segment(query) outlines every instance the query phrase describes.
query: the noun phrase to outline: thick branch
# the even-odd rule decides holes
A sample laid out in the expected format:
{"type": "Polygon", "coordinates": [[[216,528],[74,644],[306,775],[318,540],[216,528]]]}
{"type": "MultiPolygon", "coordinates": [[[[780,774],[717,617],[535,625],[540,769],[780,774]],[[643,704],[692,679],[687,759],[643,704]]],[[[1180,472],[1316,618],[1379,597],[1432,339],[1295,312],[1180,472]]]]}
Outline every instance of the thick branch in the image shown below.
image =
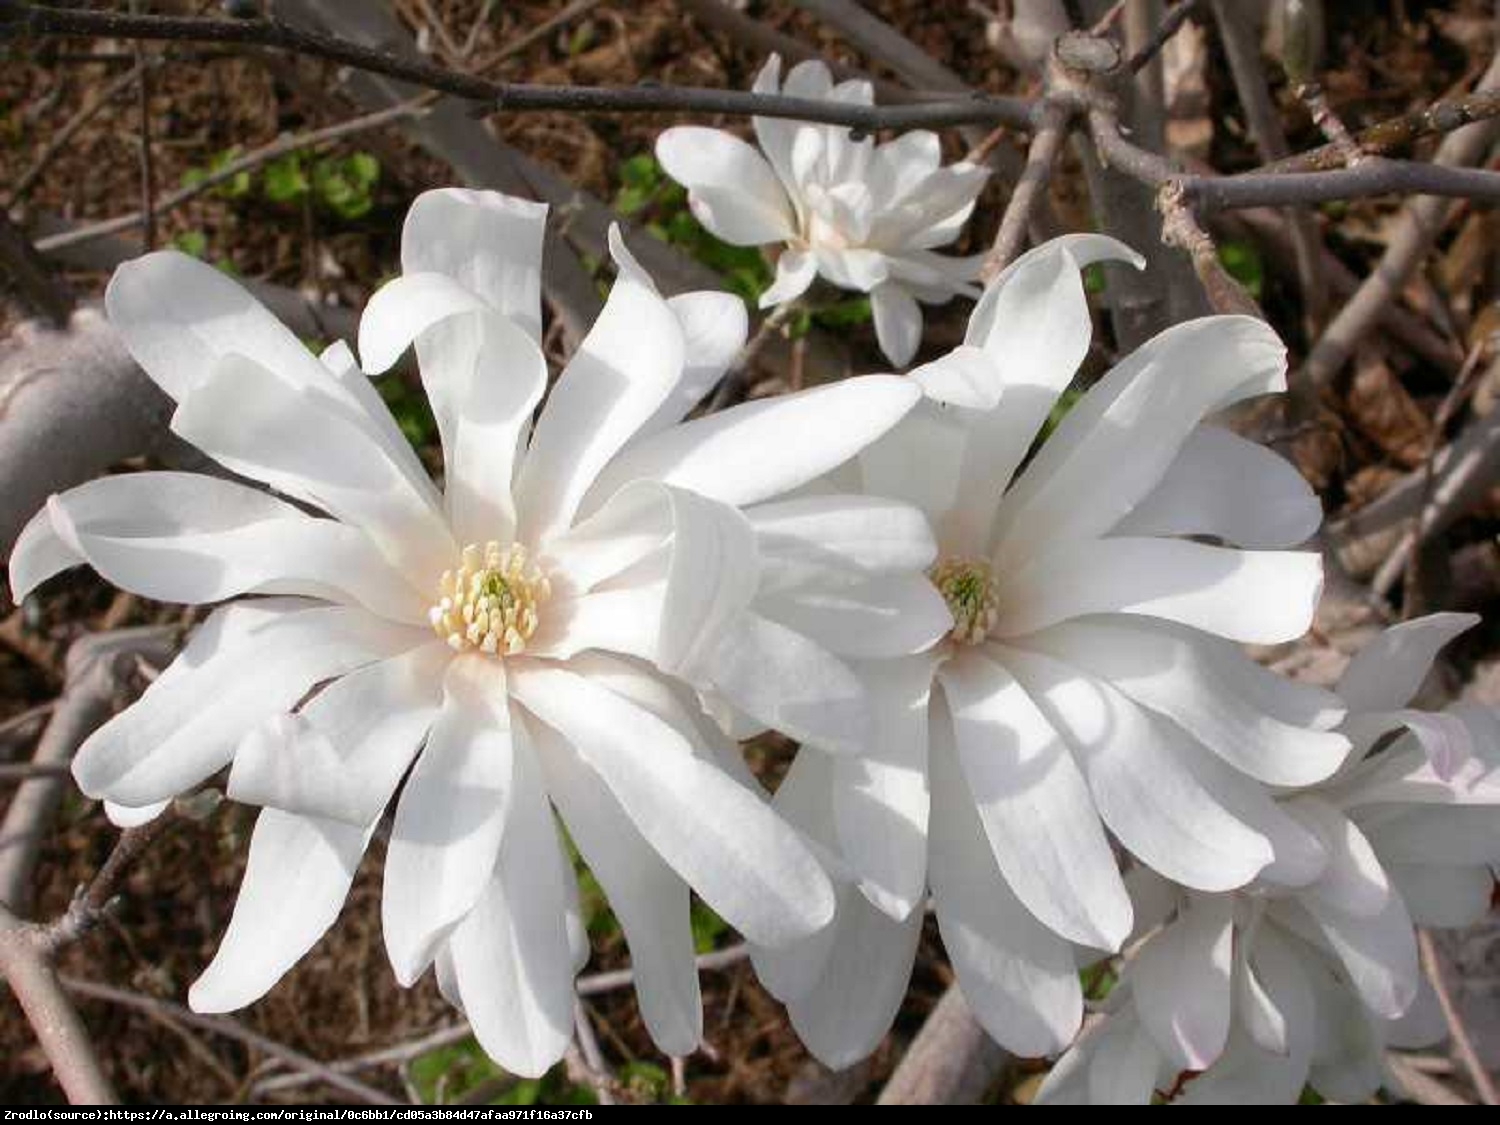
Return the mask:
{"type": "Polygon", "coordinates": [[[1022,99],[989,95],[903,106],[881,107],[694,87],[583,87],[497,82],[416,59],[398,58],[384,51],[271,19],[232,20],[153,16],[55,8],[0,0],[0,37],[25,35],[136,40],[211,42],[255,46],[324,59],[486,105],[498,112],[552,111],[628,113],[673,111],[787,118],[848,126],[865,132],[1006,122],[1023,127],[1029,124],[1032,104],[1022,99]]]}
{"type": "Polygon", "coordinates": [[[9,984],[69,1101],[75,1104],[118,1104],[119,1100],[100,1063],[82,1020],[64,992],[46,956],[32,939],[32,929],[0,903],[0,974],[9,984]]]}
{"type": "Polygon", "coordinates": [[[950,986],[915,1037],[878,1099],[878,1104],[889,1105],[976,1104],[1008,1063],[1009,1056],[977,1023],[957,986],[950,986]]]}

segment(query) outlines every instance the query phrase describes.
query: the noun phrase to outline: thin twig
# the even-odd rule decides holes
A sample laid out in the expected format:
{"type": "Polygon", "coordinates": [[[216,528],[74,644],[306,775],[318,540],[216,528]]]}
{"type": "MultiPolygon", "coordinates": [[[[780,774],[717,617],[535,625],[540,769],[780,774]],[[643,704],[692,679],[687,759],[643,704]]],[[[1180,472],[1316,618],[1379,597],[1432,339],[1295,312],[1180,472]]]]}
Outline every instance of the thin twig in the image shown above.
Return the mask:
{"type": "MultiPolygon", "coordinates": [[[[1363,153],[1381,155],[1396,151],[1424,137],[1451,132],[1466,125],[1500,116],[1500,90],[1481,90],[1464,97],[1436,102],[1424,108],[1374,124],[1354,134],[1353,141],[1363,153]]],[[[1337,168],[1346,163],[1337,145],[1327,144],[1321,147],[1266,163],[1254,171],[1266,173],[1311,172],[1337,168]]]]}
{"type": "MultiPolygon", "coordinates": [[[[137,63],[132,68],[117,75],[107,83],[63,125],[52,132],[42,150],[30,166],[18,178],[0,206],[0,210],[8,210],[25,197],[59,153],[64,151],[75,135],[120,93],[131,86],[142,72],[141,64],[137,63]]],[[[147,65],[154,65],[154,61],[148,61],[147,65]]]]}
{"type": "MultiPolygon", "coordinates": [[[[579,978],[576,985],[578,996],[586,997],[631,986],[634,982],[633,970],[627,968],[599,973],[579,978]]],[[[743,943],[697,956],[695,964],[698,971],[713,971],[731,967],[746,960],[749,955],[749,948],[743,943]]]]}
{"type": "Polygon", "coordinates": [[[1455,1049],[1469,1076],[1482,1104],[1497,1105],[1497,1092],[1494,1082],[1477,1053],[1472,1040],[1454,1002],[1443,973],[1435,946],[1429,932],[1418,929],[1417,940],[1427,974],[1431,982],[1447,1025],[1455,1049]]]}
{"type": "Polygon", "coordinates": [[[28,762],[24,763],[0,763],[0,781],[16,781],[36,777],[57,776],[67,774],[70,768],[69,763],[47,762],[28,762]]]}
{"type": "Polygon", "coordinates": [[[1166,244],[1180,248],[1189,255],[1195,272],[1214,310],[1218,313],[1248,315],[1264,319],[1264,315],[1252,297],[1224,268],[1213,240],[1198,222],[1192,210],[1183,203],[1179,184],[1167,184],[1158,196],[1158,206],[1163,216],[1162,239],[1166,244]]]}
{"type": "MultiPolygon", "coordinates": [[[[223,182],[286,154],[347,138],[353,135],[419,115],[431,104],[432,97],[425,94],[395,106],[319,129],[283,137],[224,164],[194,182],[156,200],[153,211],[158,216],[172,210],[223,182]]],[[[41,252],[50,253],[126,230],[143,222],[143,212],[136,212],[79,227],[38,241],[37,246],[41,252]]]]}
{"type": "Polygon", "coordinates": [[[1403,607],[1405,616],[1411,616],[1419,577],[1421,552],[1418,548],[1428,537],[1428,525],[1439,516],[1435,500],[1438,456],[1442,448],[1442,439],[1448,425],[1472,386],[1489,341],[1482,340],[1472,347],[1452,386],[1434,415],[1426,453],[1421,468],[1421,503],[1411,516],[1409,531],[1381,565],[1371,583],[1372,590],[1383,599],[1387,596],[1398,578],[1405,574],[1404,592],[1406,597],[1403,607]]]}
{"type": "Polygon", "coordinates": [[[1028,148],[1025,167],[1006,207],[992,247],[984,263],[981,276],[984,281],[992,279],[1012,261],[1021,250],[1032,216],[1045,192],[1054,166],[1068,137],[1073,119],[1068,109],[1061,104],[1048,102],[1045,106],[1041,120],[1028,148]]]}
{"type": "Polygon", "coordinates": [[[575,999],[574,1018],[576,1038],[586,1067],[586,1079],[602,1105],[615,1105],[613,1091],[616,1081],[601,1050],[591,1023],[591,1013],[582,998],[575,999]]]}
{"type": "Polygon", "coordinates": [[[174,818],[164,814],[146,824],[123,831],[105,862],[87,886],[79,889],[66,912],[40,929],[37,940],[48,954],[55,954],[57,949],[80,938],[100,921],[111,906],[122,878],[131,865],[162,835],[174,824],[174,818]]]}
{"type": "MultiPolygon", "coordinates": [[[[138,40],[132,46],[135,59],[135,68],[138,72],[139,148],[138,154],[141,190],[141,206],[139,211],[144,249],[149,252],[157,246],[154,155],[152,144],[151,115],[151,83],[143,46],[138,40]]],[[[133,15],[139,13],[139,0],[131,0],[130,9],[133,15]]]]}
{"type": "Polygon", "coordinates": [[[69,992],[162,1017],[232,1039],[306,1073],[365,1103],[379,1105],[401,1104],[388,1094],[337,1071],[320,1062],[277,1041],[252,1030],[229,1018],[200,1014],[173,1002],[101,983],[65,975],[58,978],[69,992]]]}
{"type": "Polygon", "coordinates": [[[122,14],[117,12],[67,9],[6,1],[0,8],[0,38],[30,35],[135,40],[235,43],[316,57],[477,102],[499,112],[550,111],[637,113],[670,110],[788,118],[840,125],[866,131],[1006,122],[1024,126],[1030,122],[1031,103],[1024,99],[991,95],[890,107],[860,105],[824,100],[691,87],[576,87],[494,81],[420,60],[402,58],[319,32],[294,27],[274,19],[232,20],[122,14]]]}
{"type": "Polygon", "coordinates": [[[1159,53],[1192,14],[1197,5],[1197,0],[1182,0],[1166,12],[1150,40],[1131,56],[1125,64],[1125,69],[1132,74],[1138,73],[1159,53]]]}
{"type": "Polygon", "coordinates": [[[750,369],[757,355],[782,328],[792,315],[802,307],[799,301],[791,300],[778,305],[765,317],[739,354],[721,378],[708,402],[707,411],[714,412],[741,400],[746,392],[750,369]]]}

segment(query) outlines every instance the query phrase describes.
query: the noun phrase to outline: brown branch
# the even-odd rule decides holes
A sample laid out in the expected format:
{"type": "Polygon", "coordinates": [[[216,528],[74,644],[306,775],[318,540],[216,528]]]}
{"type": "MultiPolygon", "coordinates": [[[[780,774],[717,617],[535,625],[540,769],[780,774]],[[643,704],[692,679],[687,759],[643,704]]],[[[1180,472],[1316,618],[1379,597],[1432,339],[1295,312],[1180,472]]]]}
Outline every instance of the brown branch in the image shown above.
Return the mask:
{"type": "Polygon", "coordinates": [[[1023,127],[1030,122],[1031,103],[1023,99],[991,95],[890,107],[855,105],[824,100],[692,87],[575,87],[494,81],[415,59],[399,58],[387,52],[271,19],[231,20],[122,14],[115,12],[66,9],[0,0],[0,39],[29,35],[133,40],[232,43],[315,57],[469,100],[497,112],[559,111],[606,113],[634,113],[672,111],[787,118],[847,126],[863,131],[1009,122],[1023,127]]]}
{"type": "Polygon", "coordinates": [[[1045,193],[1052,171],[1071,130],[1073,115],[1062,103],[1049,102],[1044,104],[1038,126],[1027,152],[1025,168],[1007,204],[993,244],[983,266],[981,278],[987,282],[1004,269],[1021,251],[1032,218],[1045,193]]]}
{"type": "Polygon", "coordinates": [[[69,1101],[76,1104],[118,1104],[119,1100],[104,1071],[83,1022],[65,994],[45,953],[33,939],[33,929],[0,903],[0,975],[8,982],[69,1101]]]}
{"type": "Polygon", "coordinates": [[[1180,0],[1164,16],[1149,40],[1126,61],[1125,68],[1132,75],[1140,71],[1156,57],[1192,14],[1197,5],[1198,0],[1180,0]]]}
{"type": "MultiPolygon", "coordinates": [[[[1450,213],[1451,203],[1432,194],[1408,202],[1374,271],[1334,319],[1312,349],[1303,366],[1300,379],[1316,389],[1327,386],[1349,358],[1355,346],[1397,296],[1435,242],[1450,213]]],[[[1473,163],[1483,157],[1497,133],[1497,122],[1491,121],[1449,134],[1439,147],[1433,166],[1451,173],[1474,172],[1455,166],[1473,163]]],[[[1292,174],[1300,178],[1358,176],[1386,161],[1369,157],[1354,169],[1316,173],[1292,174]]],[[[1478,83],[1481,89],[1500,86],[1500,58],[1496,58],[1478,83]]]]}
{"type": "Polygon", "coordinates": [[[57,327],[65,327],[75,304],[72,292],[53,272],[29,238],[11,220],[4,210],[0,208],[0,275],[8,278],[21,303],[32,312],[47,317],[57,327]]]}
{"type": "Polygon", "coordinates": [[[879,1097],[877,1105],[977,1104],[1007,1065],[1010,1055],[987,1035],[974,1018],[957,985],[950,986],[911,1043],[879,1097]]]}
{"type": "MultiPolygon", "coordinates": [[[[1421,138],[1451,132],[1466,125],[1500,116],[1500,90],[1482,90],[1461,98],[1436,102],[1422,109],[1372,125],[1354,134],[1353,141],[1363,153],[1381,155],[1406,147],[1421,138]]],[[[1331,144],[1269,162],[1255,171],[1267,173],[1310,172],[1338,168],[1346,162],[1337,145],[1331,144]]]]}
{"type": "Polygon", "coordinates": [[[1427,931],[1419,929],[1417,933],[1418,943],[1425,969],[1434,989],[1455,1048],[1483,1104],[1497,1105],[1497,1091],[1493,1081],[1476,1051],[1472,1040],[1457,1010],[1440,965],[1438,955],[1431,937],[1427,931]]]}
{"type": "Polygon", "coordinates": [[[1183,250],[1189,255],[1195,272],[1214,310],[1219,313],[1247,315],[1264,319],[1264,314],[1252,297],[1224,268],[1213,240],[1199,224],[1192,210],[1183,203],[1179,184],[1167,184],[1158,196],[1158,206],[1163,216],[1162,241],[1183,250]]]}
{"type": "MultiPolygon", "coordinates": [[[[164,665],[176,649],[177,630],[155,626],[83,637],[68,650],[66,686],[35,753],[32,763],[44,766],[67,764],[83,740],[108,717],[128,668],[139,656],[164,665]]],[[[55,813],[68,784],[66,775],[47,773],[28,779],[17,788],[0,826],[0,901],[19,914],[28,913],[31,899],[31,877],[38,855],[42,835],[55,813]]]]}
{"type": "MultiPolygon", "coordinates": [[[[156,186],[151,124],[151,76],[146,66],[144,49],[139,41],[132,45],[135,62],[135,69],[139,71],[138,90],[139,130],[138,138],[139,150],[138,154],[141,190],[141,206],[139,211],[144,248],[149,252],[157,246],[156,205],[156,186]]],[[[131,14],[139,14],[139,0],[131,0],[130,8],[131,14]]]]}
{"type": "Polygon", "coordinates": [[[54,955],[56,950],[81,938],[99,922],[112,907],[120,884],[127,871],[156,840],[174,825],[174,817],[164,814],[141,826],[124,830],[120,835],[105,862],[87,886],[79,888],[66,912],[38,930],[37,940],[46,953],[54,955]]]}
{"type": "MultiPolygon", "coordinates": [[[[1262,160],[1267,163],[1287,156],[1289,145],[1270,93],[1258,39],[1248,25],[1246,7],[1228,0],[1213,0],[1213,12],[1235,87],[1250,133],[1262,160]]],[[[1288,210],[1288,227],[1292,242],[1295,267],[1304,315],[1304,324],[1310,339],[1322,324],[1326,305],[1317,222],[1312,212],[1304,206],[1288,210]]]]}

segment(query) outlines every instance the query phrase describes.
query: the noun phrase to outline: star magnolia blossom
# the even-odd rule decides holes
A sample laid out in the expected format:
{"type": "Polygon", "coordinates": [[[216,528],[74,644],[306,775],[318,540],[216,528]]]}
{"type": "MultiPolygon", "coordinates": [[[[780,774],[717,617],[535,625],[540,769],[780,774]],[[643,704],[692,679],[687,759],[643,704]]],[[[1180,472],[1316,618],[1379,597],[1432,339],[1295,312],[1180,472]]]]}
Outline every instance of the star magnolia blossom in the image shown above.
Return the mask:
{"type": "MultiPolygon", "coordinates": [[[[554,806],[609,897],[630,944],[644,1019],[663,1050],[683,1055],[699,1043],[701,1016],[689,918],[689,887],[754,940],[781,946],[826,924],[834,902],[820,865],[749,784],[735,747],[710,723],[693,695],[738,659],[724,639],[762,586],[757,531],[735,505],[759,505],[826,473],[902,417],[921,393],[905,379],[870,376],[678,425],[744,344],[746,316],[737,297],[699,292],[663,301],[615,237],[619,275],[600,316],[531,423],[548,381],[539,338],[539,265],[545,207],[493,194],[446,190],[421,195],[405,221],[401,276],[372,298],[359,327],[364,370],[385,370],[414,342],[443,445],[446,490],[438,492],[346,346],[316,356],[223,273],[177,253],[156,253],[120,268],[107,291],[108,312],[131,354],[177,404],[171,428],[227,468],[284,495],[186,472],[106,477],[53,498],[22,534],[9,565],[16,600],[62,569],[85,561],[117,585],[154,599],[203,604],[256,593],[217,609],[140,700],[98,731],[78,752],[73,774],[122,823],[140,822],[229,764],[229,795],[262,806],[234,915],[215,959],[189,993],[196,1010],[230,1010],[259,998],[332,924],[383,809],[396,797],[384,875],[383,930],[396,977],[408,985],[434,963],[443,992],[464,1008],[484,1048],[514,1073],[543,1073],[571,1039],[574,975],[587,955],[572,870],[551,817],[554,806]]],[[[802,516],[845,528],[892,508],[858,496],[850,513],[836,500],[803,501],[802,516]]],[[[795,697],[811,733],[835,742],[869,734],[835,707],[837,723],[819,723],[816,682],[795,697]]],[[[821,535],[783,510],[779,551],[817,551],[821,535]]],[[[933,543],[920,518],[899,523],[915,542],[894,552],[930,560],[933,543]]]]}
{"type": "Polygon", "coordinates": [[[1060,1060],[1038,1096],[1041,1103],[1148,1104],[1156,1091],[1178,1091],[1186,1104],[1294,1104],[1309,1081],[1326,1098],[1359,1103],[1391,1081],[1383,1064],[1386,1047],[1426,1047],[1446,1036],[1445,1024],[1421,969],[1413,928],[1473,925],[1489,911],[1500,855],[1500,715],[1466,704],[1436,715],[1407,707],[1442,643],[1478,621],[1470,615],[1440,614],[1391,628],[1355,658],[1339,685],[1357,751],[1333,779],[1283,795],[1282,807],[1317,835],[1326,858],[1315,875],[1290,885],[1266,878],[1237,893],[1214,895],[1183,891],[1143,868],[1130,873],[1138,933],[1150,935],[1134,950],[1106,1004],[1107,1014],[1060,1060]],[[1436,732],[1465,749],[1462,760],[1428,761],[1436,732]],[[1385,748],[1370,752],[1397,714],[1410,730],[1385,748]]]}
{"type": "MultiPolygon", "coordinates": [[[[670,128],[659,137],[655,153],[666,172],[688,189],[691,211],[712,234],[736,246],[782,244],[775,281],[760,299],[766,308],[801,296],[819,275],[836,286],[869,294],[879,343],[887,358],[898,367],[909,363],[921,342],[922,315],[917,302],[944,303],[957,294],[972,294],[983,257],[951,258],[932,251],[957,239],[988,176],[987,169],[963,161],[943,168],[938,137],[929,131],[910,132],[888,143],[852,139],[847,127],[756,117],[752,123],[761,152],[728,132],[693,126],[670,128]]],[[[754,92],[872,106],[871,83],[855,80],[834,85],[826,64],[814,59],[797,64],[780,85],[780,57],[772,56],[756,78],[754,92]]]]}
{"type": "Polygon", "coordinates": [[[1304,785],[1332,774],[1350,743],[1332,730],[1343,710],[1329,693],[1280,679],[1250,661],[1235,642],[1278,643],[1300,636],[1309,625],[1322,578],[1317,554],[1277,549],[1304,542],[1321,519],[1316,498],[1294,470],[1271,452],[1203,422],[1205,415],[1246,397],[1284,389],[1284,348],[1261,320],[1215,316],[1170,328],[1127,357],[1076,403],[1027,465],[1027,453],[1089,349],[1091,322],[1080,270],[1092,261],[1136,258],[1116,241],[1088,235],[1055,240],[1023,257],[991,285],[972,316],[965,346],[912,374],[929,398],[837,478],[839,486],[907,499],[929,514],[941,553],[930,575],[956,619],[951,635],[924,653],[869,669],[880,737],[865,756],[800,753],[774,800],[779,810],[843,863],[829,866],[840,901],[836,924],[793,948],[759,953],[756,964],[812,1050],[832,1066],[844,1066],[876,1046],[905,992],[929,885],[945,945],[970,1008],[995,1038],[1020,1055],[1054,1054],[1070,1043],[1083,1013],[1073,944],[1113,952],[1132,931],[1132,908],[1109,838],[1178,884],[1208,892],[1240,888],[1269,868],[1301,872],[1321,859],[1315,836],[1273,802],[1268,786],[1304,785]]]}

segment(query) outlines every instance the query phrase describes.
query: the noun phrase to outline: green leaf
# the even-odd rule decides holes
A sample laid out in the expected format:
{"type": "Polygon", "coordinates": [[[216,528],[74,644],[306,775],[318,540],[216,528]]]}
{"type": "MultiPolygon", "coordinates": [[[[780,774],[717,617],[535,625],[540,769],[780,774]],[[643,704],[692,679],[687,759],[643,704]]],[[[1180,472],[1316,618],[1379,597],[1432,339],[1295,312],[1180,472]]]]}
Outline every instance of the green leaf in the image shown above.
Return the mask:
{"type": "Polygon", "coordinates": [[[206,235],[200,230],[189,230],[177,235],[172,241],[172,245],[181,252],[201,259],[206,256],[208,243],[206,235]]]}
{"type": "Polygon", "coordinates": [[[348,157],[325,157],[313,165],[312,182],[315,198],[320,205],[346,221],[358,219],[370,211],[374,204],[372,189],[379,177],[381,167],[374,157],[366,153],[356,153],[348,157]]]}
{"type": "Polygon", "coordinates": [[[1219,258],[1226,271],[1245,288],[1249,295],[1257,301],[1261,299],[1264,286],[1264,266],[1260,252],[1253,243],[1235,240],[1222,243],[1219,248],[1219,258]]]}
{"type": "Polygon", "coordinates": [[[271,203],[289,204],[301,202],[310,192],[310,183],[304,171],[300,155],[294,152],[267,164],[263,173],[264,194],[271,203]]]}
{"type": "Polygon", "coordinates": [[[670,1095],[670,1078],[667,1072],[654,1063],[637,1060],[625,1063],[618,1069],[618,1078],[633,1099],[639,1102],[661,1103],[670,1095]]]}
{"type": "Polygon", "coordinates": [[[814,315],[815,322],[821,327],[831,330],[835,330],[852,327],[867,323],[872,319],[872,311],[869,297],[864,296],[848,299],[817,309],[814,315]]]}
{"type": "Polygon", "coordinates": [[[710,908],[695,897],[691,902],[690,921],[696,952],[700,954],[710,952],[717,947],[718,939],[728,931],[728,924],[710,908]]]}

